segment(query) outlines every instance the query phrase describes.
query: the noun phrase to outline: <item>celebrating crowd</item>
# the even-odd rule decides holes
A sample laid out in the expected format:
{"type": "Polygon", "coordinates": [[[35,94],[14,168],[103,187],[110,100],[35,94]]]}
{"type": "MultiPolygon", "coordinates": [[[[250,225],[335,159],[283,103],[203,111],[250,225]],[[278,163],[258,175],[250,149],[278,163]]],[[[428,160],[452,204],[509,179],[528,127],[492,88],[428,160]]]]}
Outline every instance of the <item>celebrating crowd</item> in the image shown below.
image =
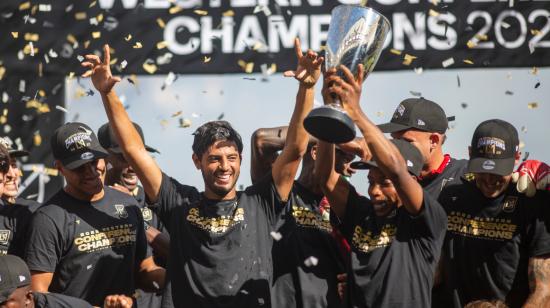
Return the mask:
{"type": "Polygon", "coordinates": [[[178,182],[160,169],[149,153],[158,151],[146,145],[141,127],[131,121],[114,89],[120,79],[111,75],[109,46],[105,46],[103,58],[88,54],[82,64],[101,98],[109,121],[95,133],[84,123],[71,122],[57,128],[50,142],[56,166],[65,179],[65,186],[43,205],[16,196],[20,175],[17,159],[29,153],[15,148],[6,140],[0,144],[0,170],[3,180],[0,211],[0,279],[0,307],[428,307],[550,307],[550,167],[538,160],[528,160],[517,166],[520,159],[518,132],[509,122],[493,118],[479,124],[472,135],[469,160],[458,160],[443,151],[449,119],[440,105],[424,98],[406,99],[398,105],[389,123],[375,126],[360,106],[363,67],[354,75],[345,65],[322,73],[323,58],[312,51],[302,52],[296,39],[297,69],[284,74],[299,81],[296,101],[288,126],[258,129],[252,136],[251,176],[253,185],[240,192],[236,190],[242,159],[243,141],[227,121],[206,122],[195,131],[192,149],[194,166],[202,173],[205,191],[178,182]],[[332,104],[336,96],[363,136],[344,144],[332,144],[310,137],[302,124],[313,106],[315,86],[321,82],[324,104],[332,104]],[[368,169],[368,192],[357,191],[347,178],[363,169],[368,169]]]}

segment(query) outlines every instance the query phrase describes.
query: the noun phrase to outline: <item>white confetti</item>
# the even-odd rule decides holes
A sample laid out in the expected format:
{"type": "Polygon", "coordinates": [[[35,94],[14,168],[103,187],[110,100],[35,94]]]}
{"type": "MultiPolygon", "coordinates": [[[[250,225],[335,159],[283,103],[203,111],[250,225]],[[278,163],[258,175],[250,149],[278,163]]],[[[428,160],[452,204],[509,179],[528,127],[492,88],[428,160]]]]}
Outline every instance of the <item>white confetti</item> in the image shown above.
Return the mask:
{"type": "Polygon", "coordinates": [[[423,67],[417,67],[419,68],[414,68],[414,72],[419,75],[421,75],[423,72],[423,67]]]}
{"type": "Polygon", "coordinates": [[[168,64],[171,62],[173,55],[174,54],[167,52],[169,53],[165,53],[165,54],[158,57],[157,56],[156,63],[159,65],[163,65],[168,64]]]}
{"type": "Polygon", "coordinates": [[[20,50],[17,55],[18,59],[19,60],[23,60],[24,58],[24,54],[22,50],[20,50]]]}
{"type": "Polygon", "coordinates": [[[318,259],[316,257],[312,256],[309,256],[304,262],[304,264],[308,267],[312,267],[317,265],[318,263],[318,259]]]}
{"type": "Polygon", "coordinates": [[[270,233],[271,237],[276,241],[277,241],[281,240],[283,236],[278,232],[274,231],[273,231],[271,232],[270,233]]]}
{"type": "Polygon", "coordinates": [[[7,134],[12,131],[10,130],[12,129],[10,125],[9,124],[5,124],[4,127],[4,133],[7,134]]]}
{"type": "Polygon", "coordinates": [[[65,12],[70,12],[73,8],[73,6],[75,5],[71,4],[69,5],[65,8],[65,12]]]}
{"type": "Polygon", "coordinates": [[[9,96],[7,92],[3,92],[2,95],[2,101],[3,103],[7,103],[9,99],[9,96]]]}
{"type": "Polygon", "coordinates": [[[90,26],[91,25],[95,25],[97,26],[99,24],[97,18],[95,17],[93,17],[89,19],[90,26]]]}
{"type": "Polygon", "coordinates": [[[510,8],[514,7],[514,0],[509,0],[509,6],[510,8]]]}
{"type": "Polygon", "coordinates": [[[164,81],[164,86],[168,86],[172,85],[174,81],[175,81],[177,77],[173,72],[169,72],[165,80],[164,81]]]}
{"type": "Polygon", "coordinates": [[[126,67],[128,63],[127,60],[123,60],[120,65],[121,69],[127,68],[126,67]]]}
{"type": "Polygon", "coordinates": [[[67,109],[59,105],[56,105],[55,107],[56,109],[66,113],[69,111],[67,109]]]}
{"type": "Polygon", "coordinates": [[[510,24],[503,21],[501,24],[504,29],[507,29],[511,27],[511,26],[510,24]]]}
{"type": "Polygon", "coordinates": [[[445,68],[450,66],[454,64],[455,63],[454,58],[450,57],[452,58],[449,58],[442,62],[442,66],[445,68]]]}
{"type": "Polygon", "coordinates": [[[50,61],[48,55],[46,54],[44,54],[44,57],[46,64],[49,64],[50,61]]]}
{"type": "Polygon", "coordinates": [[[194,118],[198,118],[202,115],[196,113],[192,113],[191,116],[194,118]]]}
{"type": "Polygon", "coordinates": [[[152,282],[152,283],[155,289],[159,290],[160,289],[160,285],[155,281],[152,282]]]}
{"type": "Polygon", "coordinates": [[[529,42],[528,45],[529,50],[530,54],[533,54],[535,50],[535,44],[533,42],[529,42]]]}
{"type": "Polygon", "coordinates": [[[80,55],[78,55],[77,58],[78,61],[81,62],[84,60],[84,57],[80,55]]]}
{"type": "Polygon", "coordinates": [[[19,91],[22,93],[24,93],[26,88],[26,84],[25,80],[21,79],[23,80],[20,80],[19,85],[19,91]]]}
{"type": "Polygon", "coordinates": [[[90,263],[89,265],[87,265],[86,269],[89,270],[93,267],[92,266],[90,263]]]}
{"type": "Polygon", "coordinates": [[[44,12],[50,12],[51,10],[51,5],[49,4],[39,4],[39,11],[44,12]]]}
{"type": "Polygon", "coordinates": [[[48,53],[48,55],[52,58],[57,58],[58,56],[58,54],[52,49],[50,49],[48,53]]]}
{"type": "Polygon", "coordinates": [[[30,54],[33,58],[34,56],[34,46],[32,40],[31,42],[29,42],[30,50],[30,54]]]}

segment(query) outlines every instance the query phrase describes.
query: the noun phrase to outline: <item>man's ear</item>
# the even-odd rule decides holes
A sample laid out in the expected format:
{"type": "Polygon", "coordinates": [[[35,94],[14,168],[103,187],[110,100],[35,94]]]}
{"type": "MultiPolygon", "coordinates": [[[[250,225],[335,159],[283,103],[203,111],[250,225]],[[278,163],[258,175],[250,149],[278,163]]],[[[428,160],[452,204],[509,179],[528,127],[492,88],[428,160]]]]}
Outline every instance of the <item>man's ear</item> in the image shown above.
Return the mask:
{"type": "Polygon", "coordinates": [[[515,154],[514,159],[515,157],[515,165],[516,165],[520,162],[522,153],[520,152],[522,151],[517,151],[515,154]]]}
{"type": "Polygon", "coordinates": [[[430,149],[432,150],[438,147],[442,139],[441,135],[440,135],[436,133],[431,133],[429,138],[430,140],[430,149]]]}
{"type": "Polygon", "coordinates": [[[25,296],[25,305],[30,305],[34,300],[34,296],[32,290],[31,290],[27,291],[27,292],[25,296]]]}
{"type": "Polygon", "coordinates": [[[61,174],[64,174],[64,169],[62,164],[59,160],[55,160],[54,162],[54,166],[56,170],[57,169],[61,174]]]}
{"type": "Polygon", "coordinates": [[[201,170],[201,161],[199,157],[194,153],[192,155],[192,159],[194,163],[196,168],[198,169],[196,170],[201,170]]]}

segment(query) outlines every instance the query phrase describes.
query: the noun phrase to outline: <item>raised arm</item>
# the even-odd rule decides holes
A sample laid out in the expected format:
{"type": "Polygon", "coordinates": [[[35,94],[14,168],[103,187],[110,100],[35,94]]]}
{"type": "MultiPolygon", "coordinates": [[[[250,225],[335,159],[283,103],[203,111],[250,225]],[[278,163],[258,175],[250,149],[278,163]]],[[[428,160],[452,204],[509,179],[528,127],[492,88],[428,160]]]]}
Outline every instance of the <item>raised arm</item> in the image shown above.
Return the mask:
{"type": "Polygon", "coordinates": [[[336,75],[329,76],[330,91],[340,97],[344,108],[362,133],[374,159],[383,173],[393,182],[406,210],[411,214],[415,215],[421,212],[423,201],[423,195],[421,186],[418,183],[408,172],[407,167],[403,158],[397,149],[384,135],[375,124],[371,122],[361,108],[359,103],[360,99],[363,77],[363,66],[360,64],[357,78],[354,77],[350,70],[345,67],[341,66],[343,72],[346,80],[336,75]]]}
{"type": "Polygon", "coordinates": [[[128,162],[136,172],[144,188],[144,190],[150,202],[156,202],[160,189],[162,174],[160,169],[154,160],[146,150],[140,137],[113,88],[116,83],[120,81],[120,77],[113,77],[109,66],[110,60],[109,45],[104,45],[104,58],[102,62],[97,55],[86,55],[82,65],[88,69],[83,75],[83,77],[91,77],[94,87],[99,91],[112,129],[128,162]]]}
{"type": "Polygon", "coordinates": [[[321,66],[324,60],[314,52],[310,50],[304,55],[301,50],[300,42],[297,38],[295,41],[295,50],[298,61],[298,65],[296,71],[288,71],[283,74],[287,77],[295,77],[299,82],[299,89],[297,94],[295,107],[291,119],[288,129],[284,147],[282,152],[273,165],[273,179],[279,195],[284,200],[286,200],[292,188],[295,176],[301,160],[307,149],[308,139],[308,134],[303,125],[303,121],[313,106],[314,96],[314,86],[318,79],[321,73],[321,66]]]}
{"type": "Polygon", "coordinates": [[[282,150],[284,147],[288,126],[280,126],[282,127],[266,128],[261,128],[256,130],[253,134],[251,140],[251,179],[253,184],[260,180],[264,176],[269,173],[273,164],[278,156],[278,152],[282,150]]]}
{"type": "Polygon", "coordinates": [[[530,294],[523,307],[528,308],[550,307],[550,254],[538,257],[533,257],[529,259],[528,270],[528,274],[530,294]]]}

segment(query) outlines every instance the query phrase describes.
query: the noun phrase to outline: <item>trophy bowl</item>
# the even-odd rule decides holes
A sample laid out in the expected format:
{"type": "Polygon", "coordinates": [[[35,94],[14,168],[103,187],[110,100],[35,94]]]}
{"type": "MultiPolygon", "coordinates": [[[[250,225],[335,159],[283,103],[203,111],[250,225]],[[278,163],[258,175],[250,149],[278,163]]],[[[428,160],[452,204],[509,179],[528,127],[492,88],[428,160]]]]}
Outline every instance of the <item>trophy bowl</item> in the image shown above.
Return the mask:
{"type": "MultiPolygon", "coordinates": [[[[356,76],[359,63],[364,65],[364,80],[373,69],[380,55],[384,42],[391,27],[389,21],[382,14],[371,8],[353,5],[339,5],[332,10],[325,53],[325,66],[326,70],[343,65],[350,69],[352,73],[356,76]]],[[[344,110],[338,97],[334,97],[334,103],[322,106],[311,111],[304,121],[304,127],[311,135],[321,140],[332,143],[344,143],[355,139],[355,126],[352,120],[344,110]]]]}

